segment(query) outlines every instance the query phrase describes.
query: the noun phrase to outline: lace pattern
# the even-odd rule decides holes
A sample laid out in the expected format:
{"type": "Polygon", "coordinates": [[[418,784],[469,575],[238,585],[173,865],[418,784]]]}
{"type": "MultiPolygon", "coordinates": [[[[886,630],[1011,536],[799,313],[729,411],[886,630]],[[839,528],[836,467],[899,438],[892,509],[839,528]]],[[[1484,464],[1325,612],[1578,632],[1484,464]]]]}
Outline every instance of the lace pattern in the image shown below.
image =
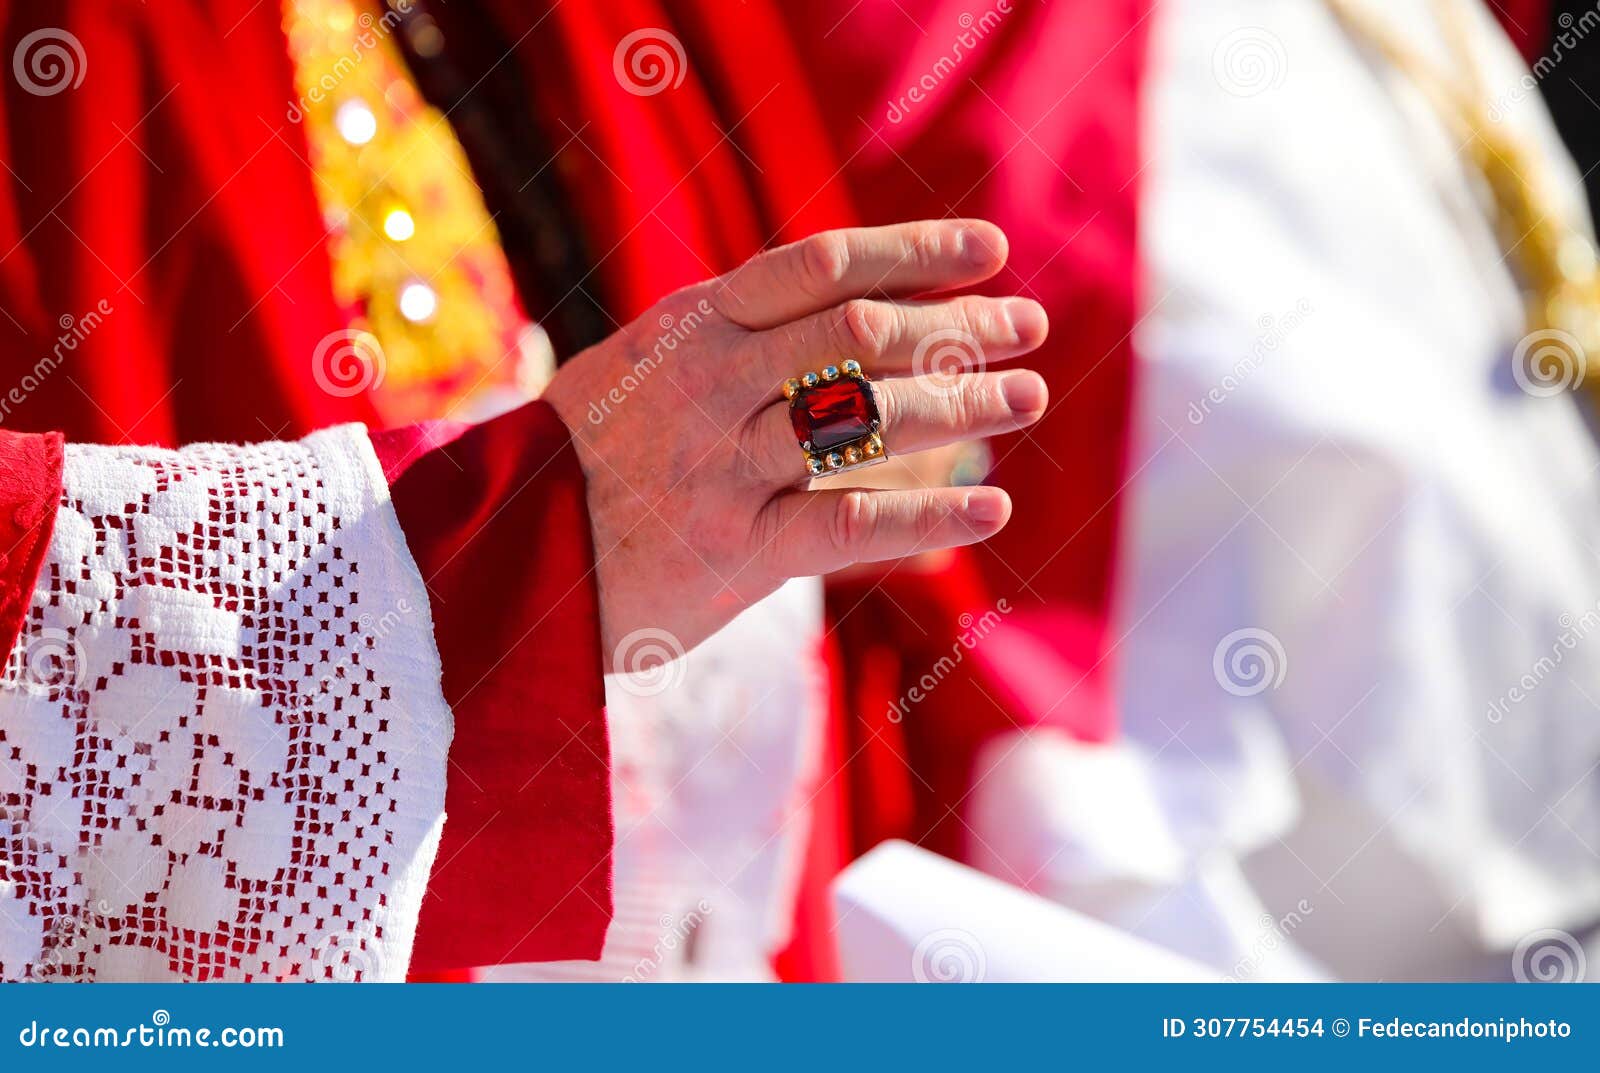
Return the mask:
{"type": "Polygon", "coordinates": [[[56,531],[20,636],[0,676],[0,980],[403,980],[421,899],[443,822],[445,755],[452,732],[422,579],[411,561],[364,429],[347,425],[292,443],[163,450],[68,446],[56,531]]]}

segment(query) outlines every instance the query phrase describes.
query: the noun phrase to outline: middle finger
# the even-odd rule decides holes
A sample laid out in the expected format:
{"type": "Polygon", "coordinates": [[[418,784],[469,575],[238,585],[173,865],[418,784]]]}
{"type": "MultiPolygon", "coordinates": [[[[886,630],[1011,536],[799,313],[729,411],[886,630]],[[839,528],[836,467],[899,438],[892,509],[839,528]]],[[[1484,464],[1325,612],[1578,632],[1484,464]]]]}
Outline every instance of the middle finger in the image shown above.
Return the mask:
{"type": "Polygon", "coordinates": [[[963,371],[981,369],[990,361],[999,361],[1029,352],[1042,344],[1049,327],[1044,309],[1031,299],[964,296],[945,300],[900,301],[855,300],[750,337],[756,356],[748,370],[757,387],[776,388],[783,380],[854,358],[873,376],[918,375],[948,371],[952,361],[963,371]]]}

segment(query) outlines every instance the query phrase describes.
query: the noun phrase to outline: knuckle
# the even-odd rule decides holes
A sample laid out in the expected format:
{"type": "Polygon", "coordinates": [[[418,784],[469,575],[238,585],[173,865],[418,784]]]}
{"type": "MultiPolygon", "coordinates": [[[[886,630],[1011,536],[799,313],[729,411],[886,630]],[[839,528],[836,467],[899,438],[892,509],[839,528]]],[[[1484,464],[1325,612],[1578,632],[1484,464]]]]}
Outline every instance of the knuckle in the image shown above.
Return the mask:
{"type": "Polygon", "coordinates": [[[721,284],[721,279],[714,279],[683,286],[669,293],[656,302],[644,316],[649,322],[657,322],[663,315],[675,318],[692,317],[704,318],[715,312],[713,299],[721,284]]]}
{"type": "Polygon", "coordinates": [[[930,491],[923,491],[918,493],[915,510],[915,522],[913,526],[917,547],[922,548],[935,538],[950,510],[938,495],[930,491]]]}
{"type": "Polygon", "coordinates": [[[949,405],[943,393],[919,381],[907,379],[899,381],[879,381],[883,385],[875,393],[884,432],[895,435],[913,435],[920,439],[943,429],[951,420],[949,405]]]}
{"type": "Polygon", "coordinates": [[[1010,414],[1010,407],[1006,404],[999,380],[988,374],[978,372],[971,375],[963,376],[959,390],[955,393],[960,409],[958,415],[963,421],[963,427],[972,428],[1005,418],[1010,414]]]}
{"type": "Polygon", "coordinates": [[[974,408],[965,384],[946,385],[936,381],[931,383],[916,381],[916,387],[909,393],[908,404],[900,409],[902,431],[908,418],[912,418],[926,436],[944,437],[963,432],[968,428],[974,408]]]}
{"type": "Polygon", "coordinates": [[[800,283],[809,294],[828,293],[842,281],[849,268],[850,254],[848,243],[843,232],[833,231],[814,235],[802,241],[799,246],[800,283]]]}
{"type": "Polygon", "coordinates": [[[716,316],[729,323],[740,324],[740,308],[744,302],[741,275],[747,266],[742,266],[687,290],[693,292],[697,291],[702,308],[709,308],[716,316]]]}
{"type": "Polygon", "coordinates": [[[881,353],[894,329],[894,312],[891,306],[865,299],[852,299],[843,306],[841,321],[844,345],[852,352],[865,356],[875,356],[881,353]]]}
{"type": "Polygon", "coordinates": [[[954,390],[942,395],[941,418],[949,430],[963,432],[974,427],[984,410],[983,400],[979,391],[969,378],[962,378],[954,390]]]}
{"type": "Polygon", "coordinates": [[[873,500],[867,492],[857,490],[844,493],[836,503],[829,531],[831,548],[843,561],[854,562],[859,558],[861,550],[876,526],[876,512],[873,500]]]}
{"type": "Polygon", "coordinates": [[[944,261],[959,254],[956,242],[944,226],[935,222],[924,222],[911,225],[907,251],[905,259],[923,270],[934,270],[944,261]]]}
{"type": "Polygon", "coordinates": [[[756,515],[749,531],[755,549],[748,570],[774,584],[780,584],[796,572],[790,561],[794,556],[793,540],[786,535],[776,499],[765,505],[756,515]]]}
{"type": "Polygon", "coordinates": [[[955,309],[955,327],[978,340],[988,340],[996,338],[1000,335],[1001,320],[998,305],[993,300],[977,296],[966,296],[957,302],[955,309]]]}

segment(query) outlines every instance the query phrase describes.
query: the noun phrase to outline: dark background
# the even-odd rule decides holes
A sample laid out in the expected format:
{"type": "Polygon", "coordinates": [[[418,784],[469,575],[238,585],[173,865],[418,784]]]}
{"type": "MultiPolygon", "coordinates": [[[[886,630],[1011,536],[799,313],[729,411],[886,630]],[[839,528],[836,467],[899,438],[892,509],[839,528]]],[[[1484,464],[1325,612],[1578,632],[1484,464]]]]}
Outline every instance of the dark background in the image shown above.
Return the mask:
{"type": "MultiPolygon", "coordinates": [[[[1600,216],[1600,28],[1576,40],[1575,47],[1560,46],[1559,61],[1551,73],[1540,84],[1559,130],[1583,174],[1592,215],[1600,216]]],[[[1543,54],[1556,56],[1557,35],[1564,33],[1575,39],[1582,33],[1580,19],[1586,15],[1593,19],[1597,6],[1592,0],[1552,0],[1550,21],[1545,38],[1548,44],[1543,54]],[[1571,29],[1562,29],[1563,16],[1571,29]]]]}

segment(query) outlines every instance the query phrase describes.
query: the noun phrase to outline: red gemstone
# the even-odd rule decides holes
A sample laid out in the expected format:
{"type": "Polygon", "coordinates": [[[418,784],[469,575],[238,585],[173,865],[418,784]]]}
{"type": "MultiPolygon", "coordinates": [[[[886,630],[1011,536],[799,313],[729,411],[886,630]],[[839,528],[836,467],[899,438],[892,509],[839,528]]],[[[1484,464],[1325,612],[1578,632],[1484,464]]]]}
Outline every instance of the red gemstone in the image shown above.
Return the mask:
{"type": "Polygon", "coordinates": [[[851,377],[843,377],[801,392],[792,399],[790,406],[792,424],[796,435],[805,449],[814,453],[824,453],[868,435],[878,430],[880,417],[875,400],[866,381],[851,377]]]}

